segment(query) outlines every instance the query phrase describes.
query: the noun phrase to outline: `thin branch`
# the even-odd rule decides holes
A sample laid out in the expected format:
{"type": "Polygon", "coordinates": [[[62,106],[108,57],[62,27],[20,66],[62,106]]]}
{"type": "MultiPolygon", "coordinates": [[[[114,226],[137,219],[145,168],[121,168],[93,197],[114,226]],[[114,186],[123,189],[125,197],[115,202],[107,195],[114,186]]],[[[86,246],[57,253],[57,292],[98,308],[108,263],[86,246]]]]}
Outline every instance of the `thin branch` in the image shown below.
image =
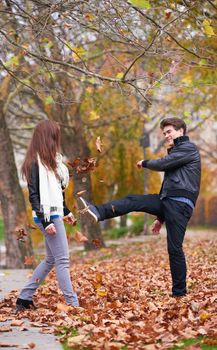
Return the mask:
{"type": "MultiPolygon", "coordinates": [[[[187,9],[187,10],[180,14],[179,16],[172,20],[168,23],[162,27],[157,30],[153,38],[149,44],[141,54],[137,56],[134,60],[130,65],[124,74],[122,79],[124,80],[126,76],[132,67],[137,61],[138,60],[152,47],[155,41],[160,35],[164,30],[167,27],[178,20],[181,17],[188,12],[189,12],[190,9],[187,9]]],[[[192,8],[194,7],[193,5],[192,8]]]]}
{"type": "Polygon", "coordinates": [[[152,102],[140,91],[145,89],[141,89],[137,87],[137,86],[132,83],[127,83],[130,85],[133,87],[134,87],[135,90],[141,95],[143,99],[145,99],[148,104],[151,105],[152,105],[152,102]]]}
{"type": "MultiPolygon", "coordinates": [[[[17,47],[22,50],[25,50],[28,55],[38,59],[43,62],[47,62],[52,63],[58,65],[65,66],[73,69],[88,76],[94,77],[99,79],[103,81],[116,82],[114,83],[123,82],[122,80],[123,79],[118,79],[100,75],[86,70],[78,67],[74,65],[67,62],[59,61],[60,60],[51,59],[45,56],[41,56],[38,54],[32,52],[26,48],[23,47],[12,40],[1,30],[0,29],[0,33],[6,38],[9,43],[16,47],[17,47]]],[[[134,82],[139,78],[137,77],[129,79],[128,79],[124,81],[124,83],[134,82]]],[[[7,70],[3,63],[2,64],[6,70],[7,70]]]]}
{"type": "MultiPolygon", "coordinates": [[[[15,89],[9,93],[7,98],[4,104],[3,110],[6,115],[6,113],[7,111],[10,103],[15,96],[19,93],[23,86],[27,85],[22,83],[24,82],[21,81],[20,84],[17,85],[16,89],[15,89]]],[[[36,74],[37,76],[37,71],[27,77],[26,80],[27,80],[35,76],[36,74]]],[[[12,74],[10,74],[13,78],[14,78],[12,74]]],[[[35,90],[33,88],[33,90],[35,94],[35,90]]]]}
{"type": "Polygon", "coordinates": [[[19,10],[29,17],[35,21],[37,20],[32,16],[32,15],[27,12],[18,4],[14,1],[12,0],[10,0],[13,5],[17,7],[18,7],[19,10]]]}
{"type": "Polygon", "coordinates": [[[213,5],[213,9],[214,7],[217,11],[217,6],[215,6],[214,2],[213,4],[211,0],[207,0],[207,1],[212,7],[213,5]]]}
{"type": "Polygon", "coordinates": [[[125,78],[128,73],[136,62],[151,48],[155,41],[158,36],[159,36],[160,30],[157,30],[152,40],[149,44],[141,54],[137,56],[127,69],[124,74],[122,79],[123,79],[124,82],[125,80],[125,78]]]}
{"type": "Polygon", "coordinates": [[[168,32],[169,31],[164,30],[164,27],[160,26],[157,22],[143,12],[142,10],[135,6],[132,6],[132,8],[133,8],[138,12],[144,17],[153,23],[159,30],[164,32],[166,34],[180,47],[192,55],[193,55],[200,59],[207,59],[207,57],[200,56],[194,52],[190,50],[184,46],[179,42],[178,41],[175,37],[168,32]]]}
{"type": "Polygon", "coordinates": [[[21,14],[12,12],[13,11],[0,10],[0,13],[9,14],[9,15],[18,16],[28,20],[30,18],[21,14]]]}
{"type": "Polygon", "coordinates": [[[8,73],[10,75],[17,81],[23,85],[30,89],[35,93],[36,93],[36,90],[34,89],[29,85],[23,82],[23,81],[16,77],[14,73],[6,67],[2,61],[0,59],[0,64],[8,73]]]}

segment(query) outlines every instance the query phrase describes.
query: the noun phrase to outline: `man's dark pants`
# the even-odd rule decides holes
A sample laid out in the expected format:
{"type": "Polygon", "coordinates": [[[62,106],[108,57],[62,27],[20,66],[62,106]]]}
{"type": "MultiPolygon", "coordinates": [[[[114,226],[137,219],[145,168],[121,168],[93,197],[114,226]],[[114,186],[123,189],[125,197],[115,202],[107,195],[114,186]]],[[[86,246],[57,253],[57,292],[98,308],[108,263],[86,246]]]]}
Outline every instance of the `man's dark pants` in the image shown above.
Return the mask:
{"type": "Polygon", "coordinates": [[[95,205],[99,212],[101,220],[117,217],[134,211],[137,212],[145,212],[156,216],[165,222],[167,233],[167,244],[169,256],[171,274],[172,276],[172,295],[177,296],[186,294],[186,264],[185,257],[182,246],[187,225],[188,222],[192,214],[192,209],[188,204],[167,198],[161,200],[159,194],[150,194],[146,195],[128,195],[122,198],[100,205],[95,205]]]}

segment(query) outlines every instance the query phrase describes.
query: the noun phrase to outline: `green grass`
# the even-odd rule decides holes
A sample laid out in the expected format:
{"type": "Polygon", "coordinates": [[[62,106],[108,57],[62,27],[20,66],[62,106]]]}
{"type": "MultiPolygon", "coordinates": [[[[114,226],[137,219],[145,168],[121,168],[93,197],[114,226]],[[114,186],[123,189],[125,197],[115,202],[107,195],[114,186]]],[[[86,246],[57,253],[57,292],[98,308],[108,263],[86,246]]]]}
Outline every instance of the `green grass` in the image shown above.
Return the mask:
{"type": "Polygon", "coordinates": [[[124,227],[119,227],[110,229],[105,232],[105,235],[107,239],[117,239],[123,237],[128,233],[130,233],[131,236],[136,236],[141,234],[142,231],[143,233],[144,227],[144,216],[138,216],[136,217],[130,216],[131,221],[132,219],[132,223],[130,226],[124,227]]]}
{"type": "Polygon", "coordinates": [[[194,338],[182,340],[175,345],[174,347],[170,348],[170,350],[179,350],[188,349],[188,347],[194,344],[198,344],[202,350],[216,350],[217,348],[217,344],[215,345],[210,345],[206,344],[206,340],[212,340],[212,339],[216,342],[217,342],[217,338],[213,339],[215,338],[201,337],[197,337],[199,338],[193,339],[194,338]]]}
{"type": "Polygon", "coordinates": [[[133,220],[133,223],[130,227],[130,233],[133,235],[137,235],[141,234],[142,231],[143,233],[144,227],[144,216],[137,216],[139,217],[135,217],[137,218],[133,220]]]}
{"type": "Polygon", "coordinates": [[[3,220],[4,219],[0,218],[0,241],[4,240],[4,225],[3,220]]]}
{"type": "Polygon", "coordinates": [[[117,228],[114,228],[107,230],[106,235],[107,238],[110,239],[117,239],[124,236],[128,231],[129,233],[129,229],[126,227],[121,227],[117,228]]]}

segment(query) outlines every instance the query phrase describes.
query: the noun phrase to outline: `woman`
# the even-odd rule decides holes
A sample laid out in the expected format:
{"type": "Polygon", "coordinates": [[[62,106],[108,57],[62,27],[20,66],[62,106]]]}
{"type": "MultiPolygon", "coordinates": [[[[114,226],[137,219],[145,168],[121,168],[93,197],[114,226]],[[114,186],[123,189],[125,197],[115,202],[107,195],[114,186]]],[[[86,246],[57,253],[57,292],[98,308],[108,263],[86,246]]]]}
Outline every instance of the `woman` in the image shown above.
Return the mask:
{"type": "Polygon", "coordinates": [[[17,311],[28,309],[34,306],[31,298],[40,284],[55,265],[59,286],[64,296],[66,303],[75,307],[79,306],[77,295],[73,290],[70,278],[69,265],[69,257],[68,244],[63,219],[63,215],[66,222],[73,225],[75,221],[74,216],[65,205],[64,196],[63,192],[68,184],[69,178],[68,168],[62,162],[62,157],[59,153],[60,149],[60,129],[58,124],[53,121],[47,120],[39,123],[35,129],[22,168],[22,174],[27,180],[29,192],[29,199],[32,206],[34,221],[45,236],[46,256],[44,260],[38,265],[29,281],[22,290],[16,302],[16,307],[17,311]]]}

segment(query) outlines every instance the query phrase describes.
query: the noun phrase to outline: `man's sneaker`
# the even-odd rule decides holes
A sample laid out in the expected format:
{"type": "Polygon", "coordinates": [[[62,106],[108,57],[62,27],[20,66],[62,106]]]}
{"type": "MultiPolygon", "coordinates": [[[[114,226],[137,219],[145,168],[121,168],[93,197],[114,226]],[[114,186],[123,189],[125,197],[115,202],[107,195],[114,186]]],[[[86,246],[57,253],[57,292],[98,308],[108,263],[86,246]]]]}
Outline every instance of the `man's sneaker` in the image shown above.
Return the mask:
{"type": "Polygon", "coordinates": [[[99,212],[95,206],[85,200],[81,197],[79,197],[80,203],[82,206],[81,205],[81,210],[82,214],[88,215],[91,220],[96,222],[100,221],[100,216],[99,212]]]}
{"type": "Polygon", "coordinates": [[[35,307],[32,301],[26,300],[19,298],[18,298],[16,302],[16,312],[23,311],[27,309],[35,309],[35,307]]]}

